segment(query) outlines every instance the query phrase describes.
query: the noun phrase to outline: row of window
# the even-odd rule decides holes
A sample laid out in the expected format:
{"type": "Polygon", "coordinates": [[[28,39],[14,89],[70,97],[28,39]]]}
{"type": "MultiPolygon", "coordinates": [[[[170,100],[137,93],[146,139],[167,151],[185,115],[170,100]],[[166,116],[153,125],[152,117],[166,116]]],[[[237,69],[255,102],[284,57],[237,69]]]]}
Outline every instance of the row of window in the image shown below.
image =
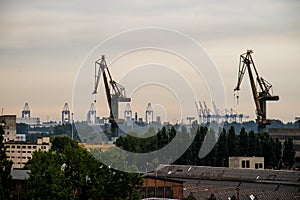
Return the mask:
{"type": "MultiPolygon", "coordinates": [[[[37,149],[37,146],[35,145],[29,146],[31,145],[25,146],[27,145],[9,145],[6,147],[13,149],[27,149],[25,148],[30,149],[37,149]]],[[[47,147],[46,146],[42,146],[39,148],[43,149],[47,149],[47,147]]]]}
{"type": "MultiPolygon", "coordinates": [[[[7,152],[8,154],[11,153],[27,153],[24,151],[17,151],[11,150],[13,151],[6,150],[6,154],[7,152]]],[[[32,154],[34,152],[32,151],[29,151],[26,152],[29,153],[32,154]]]]}
{"type": "Polygon", "coordinates": [[[30,156],[26,157],[25,156],[21,157],[20,156],[18,157],[12,156],[8,157],[12,159],[18,158],[16,159],[31,159],[31,157],[30,156]]]}
{"type": "Polygon", "coordinates": [[[171,187],[144,187],[140,189],[140,194],[142,198],[154,197],[165,198],[173,198],[173,192],[171,187]]]}
{"type": "Polygon", "coordinates": [[[28,148],[26,149],[37,149],[37,146],[35,145],[31,146],[27,145],[29,146],[24,145],[20,145],[14,146],[16,145],[10,145],[9,147],[8,145],[8,149],[10,146],[10,148],[15,149],[15,148],[20,149],[20,148],[24,149],[28,148]]]}

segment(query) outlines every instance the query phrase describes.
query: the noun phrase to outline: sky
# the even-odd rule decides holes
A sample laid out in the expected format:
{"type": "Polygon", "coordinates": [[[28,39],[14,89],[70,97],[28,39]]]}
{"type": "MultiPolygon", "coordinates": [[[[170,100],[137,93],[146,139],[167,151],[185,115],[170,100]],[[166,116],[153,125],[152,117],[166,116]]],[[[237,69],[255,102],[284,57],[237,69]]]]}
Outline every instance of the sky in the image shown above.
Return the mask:
{"type": "MultiPolygon", "coordinates": [[[[300,115],[300,81],[299,77],[300,49],[300,2],[296,0],[234,1],[236,0],[223,1],[175,0],[153,1],[139,0],[83,1],[79,0],[69,1],[54,0],[48,1],[29,0],[25,1],[3,1],[0,4],[0,106],[4,114],[15,114],[19,116],[24,105],[27,101],[31,109],[31,116],[40,117],[42,121],[49,120],[61,120],[61,111],[66,101],[72,109],[73,89],[81,69],[82,64],[91,51],[100,43],[113,35],[129,30],[145,27],[159,27],[178,31],[192,38],[200,44],[217,68],[223,81],[226,98],[226,108],[234,108],[237,112],[249,115],[251,120],[255,118],[255,109],[246,73],[241,87],[239,104],[234,100],[233,91],[237,81],[239,55],[250,49],[254,50],[253,56],[260,75],[273,84],[274,94],[279,95],[281,101],[268,103],[268,117],[286,122],[294,122],[294,118],[300,115]]],[[[157,89],[146,87],[150,99],[144,99],[131,106],[143,115],[148,101],[158,96],[157,89]]],[[[152,102],[163,116],[167,114],[163,105],[167,100],[160,102],[152,102]]],[[[197,94],[197,100],[205,100],[212,110],[211,100],[205,95],[197,94]]],[[[170,100],[168,106],[177,108],[176,100],[162,95],[162,99],[170,100]]],[[[107,106],[98,102],[99,115],[105,115],[107,106]]],[[[171,115],[178,112],[168,111],[170,121],[180,117],[171,115]]],[[[143,94],[131,93],[134,97],[142,99],[143,94]]],[[[115,69],[114,73],[117,78],[122,79],[115,69]]],[[[196,108],[191,102],[190,108],[196,108]]],[[[164,94],[162,90],[159,95],[164,94]]]]}

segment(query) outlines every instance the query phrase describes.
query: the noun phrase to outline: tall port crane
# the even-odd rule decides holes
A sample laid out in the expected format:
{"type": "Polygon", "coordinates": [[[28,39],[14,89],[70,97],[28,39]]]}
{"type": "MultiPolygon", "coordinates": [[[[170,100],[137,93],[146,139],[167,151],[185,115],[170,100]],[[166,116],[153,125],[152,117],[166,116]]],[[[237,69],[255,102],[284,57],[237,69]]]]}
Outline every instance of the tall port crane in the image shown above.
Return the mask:
{"type": "Polygon", "coordinates": [[[105,88],[106,96],[110,114],[109,115],[109,121],[111,124],[112,132],[112,136],[117,137],[118,135],[118,126],[116,120],[117,118],[118,120],[118,103],[121,102],[130,102],[131,98],[126,97],[126,95],[125,88],[120,84],[113,80],[104,57],[106,56],[102,55],[101,58],[95,61],[95,85],[94,90],[92,94],[96,95],[97,93],[101,75],[102,73],[105,88]]]}
{"type": "MultiPolygon", "coordinates": [[[[273,96],[270,92],[272,85],[264,79],[260,77],[254,63],[253,59],[251,55],[254,52],[251,50],[247,50],[247,52],[241,55],[240,56],[239,66],[238,79],[237,85],[234,91],[238,91],[240,90],[240,86],[244,76],[246,69],[247,69],[250,81],[253,97],[255,103],[256,109],[256,113],[257,117],[256,122],[258,125],[258,130],[261,131],[265,130],[266,126],[271,124],[273,120],[267,119],[266,114],[266,101],[277,101],[279,100],[279,96],[273,96]],[[255,73],[254,75],[256,75],[256,80],[258,84],[258,89],[255,83],[254,77],[251,69],[253,69],[255,73]]],[[[238,95],[237,98],[239,97],[238,95]]]]}

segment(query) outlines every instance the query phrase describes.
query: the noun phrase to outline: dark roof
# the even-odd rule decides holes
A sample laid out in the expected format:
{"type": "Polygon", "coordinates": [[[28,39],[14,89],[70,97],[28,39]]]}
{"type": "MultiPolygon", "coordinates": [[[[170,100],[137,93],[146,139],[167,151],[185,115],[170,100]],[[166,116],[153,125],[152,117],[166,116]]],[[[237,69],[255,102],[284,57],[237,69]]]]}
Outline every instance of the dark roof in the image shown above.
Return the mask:
{"type": "Polygon", "coordinates": [[[29,178],[29,176],[30,170],[14,169],[11,170],[12,179],[15,180],[24,180],[29,178]]]}
{"type": "Polygon", "coordinates": [[[169,178],[164,177],[160,177],[152,175],[144,175],[143,178],[149,178],[158,180],[167,181],[174,182],[183,183],[186,181],[182,180],[169,178]]]}
{"type": "Polygon", "coordinates": [[[177,165],[160,165],[155,172],[156,175],[161,177],[176,178],[204,179],[221,180],[236,180],[240,181],[240,180],[252,182],[272,182],[272,183],[276,182],[286,184],[293,184],[300,185],[300,171],[275,170],[261,169],[247,169],[231,168],[219,167],[199,166],[177,165]]]}

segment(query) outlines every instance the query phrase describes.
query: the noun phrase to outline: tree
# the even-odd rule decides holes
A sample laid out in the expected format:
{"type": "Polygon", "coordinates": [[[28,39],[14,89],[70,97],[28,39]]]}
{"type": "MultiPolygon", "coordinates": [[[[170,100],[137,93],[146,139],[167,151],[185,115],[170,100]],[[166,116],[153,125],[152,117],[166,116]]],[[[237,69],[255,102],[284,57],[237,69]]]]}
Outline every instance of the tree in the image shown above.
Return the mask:
{"type": "Polygon", "coordinates": [[[248,147],[249,143],[247,142],[249,142],[248,135],[244,127],[243,127],[240,132],[239,137],[239,155],[242,156],[248,156],[248,147]]]}
{"type": "Polygon", "coordinates": [[[265,167],[268,168],[272,168],[273,166],[273,158],[274,152],[272,150],[272,145],[271,140],[268,133],[264,132],[262,133],[260,133],[260,140],[261,156],[265,157],[264,158],[265,167]]]}
{"type": "Polygon", "coordinates": [[[231,156],[237,156],[239,155],[238,150],[238,142],[235,132],[235,130],[233,126],[231,126],[228,132],[227,142],[228,146],[228,154],[229,158],[231,156]]]}
{"type": "Polygon", "coordinates": [[[250,131],[249,134],[248,150],[248,154],[250,157],[254,156],[258,156],[259,152],[258,154],[258,147],[259,143],[257,135],[253,132],[255,131],[250,131]]]}
{"type": "Polygon", "coordinates": [[[27,193],[26,198],[29,199],[99,199],[125,199],[127,198],[134,199],[138,198],[137,188],[141,187],[142,181],[140,174],[130,174],[114,170],[101,163],[87,151],[80,147],[73,141],[67,137],[58,137],[53,140],[53,149],[47,152],[41,151],[34,152],[32,159],[25,166],[31,170],[30,176],[27,182],[27,193]]]}
{"type": "Polygon", "coordinates": [[[3,142],[4,139],[3,134],[4,136],[4,131],[2,126],[0,124],[0,183],[1,181],[0,190],[0,199],[6,200],[7,199],[11,199],[12,191],[11,192],[12,184],[11,169],[12,165],[12,161],[9,161],[7,158],[6,152],[6,148],[3,142]]]}
{"type": "Polygon", "coordinates": [[[274,153],[273,158],[273,167],[276,169],[281,169],[282,167],[282,159],[281,161],[282,153],[282,145],[278,138],[276,138],[274,142],[274,140],[271,141],[273,141],[272,146],[273,146],[272,148],[274,153]]]}
{"type": "Polygon", "coordinates": [[[217,145],[216,165],[216,166],[220,167],[224,167],[229,165],[227,163],[228,159],[228,149],[227,142],[226,131],[227,130],[223,129],[219,137],[219,139],[217,145]]]}
{"type": "Polygon", "coordinates": [[[287,167],[293,167],[294,163],[295,155],[295,151],[292,138],[287,138],[289,139],[285,139],[284,144],[283,154],[282,156],[283,164],[287,167]]]}

